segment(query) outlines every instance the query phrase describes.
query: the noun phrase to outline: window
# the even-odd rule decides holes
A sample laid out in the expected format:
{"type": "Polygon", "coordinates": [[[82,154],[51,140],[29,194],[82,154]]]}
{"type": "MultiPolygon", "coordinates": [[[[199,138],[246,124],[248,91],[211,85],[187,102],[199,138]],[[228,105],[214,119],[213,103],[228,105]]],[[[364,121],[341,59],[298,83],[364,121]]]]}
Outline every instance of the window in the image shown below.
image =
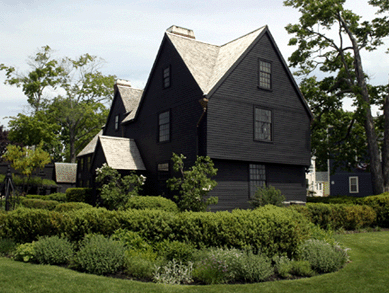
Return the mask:
{"type": "Polygon", "coordinates": [[[117,131],[119,128],[119,115],[118,113],[115,117],[115,130],[117,131]]]}
{"type": "Polygon", "coordinates": [[[169,66],[163,69],[163,87],[164,89],[170,87],[171,83],[171,77],[170,66],[169,66]]]}
{"type": "Polygon", "coordinates": [[[249,167],[249,184],[250,184],[249,188],[250,198],[252,198],[259,186],[260,187],[265,187],[266,185],[266,174],[265,165],[259,164],[250,164],[249,167]]]}
{"type": "Polygon", "coordinates": [[[272,85],[271,80],[272,69],[271,68],[271,64],[272,63],[260,60],[259,61],[259,79],[258,86],[261,88],[267,89],[271,89],[272,85]]]}
{"type": "Polygon", "coordinates": [[[167,111],[160,114],[159,115],[159,142],[163,142],[170,141],[170,111],[167,111]]]}
{"type": "Polygon", "coordinates": [[[355,177],[349,177],[349,192],[352,193],[359,193],[359,185],[358,178],[357,176],[355,177]]]}
{"type": "Polygon", "coordinates": [[[255,114],[254,139],[257,140],[272,141],[272,112],[269,110],[259,108],[255,108],[255,114]]]}
{"type": "Polygon", "coordinates": [[[161,195],[168,195],[169,193],[169,191],[167,187],[166,182],[169,178],[169,163],[161,163],[157,165],[158,175],[158,194],[161,195]]]}

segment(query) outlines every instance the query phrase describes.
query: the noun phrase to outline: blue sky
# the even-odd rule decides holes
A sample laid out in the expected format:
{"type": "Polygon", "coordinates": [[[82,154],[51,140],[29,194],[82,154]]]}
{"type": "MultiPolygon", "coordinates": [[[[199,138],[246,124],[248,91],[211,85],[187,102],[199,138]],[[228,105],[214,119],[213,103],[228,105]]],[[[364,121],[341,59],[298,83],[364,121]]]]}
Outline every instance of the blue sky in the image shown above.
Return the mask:
{"type": "MultiPolygon", "coordinates": [[[[106,62],[102,68],[102,73],[115,75],[119,78],[129,80],[134,87],[143,88],[146,82],[165,30],[173,24],[194,30],[196,39],[213,44],[221,45],[267,24],[285,59],[289,57],[295,48],[286,46],[290,37],[283,28],[289,23],[297,23],[299,16],[298,11],[283,5],[283,1],[243,0],[238,1],[234,0],[181,1],[129,0],[123,1],[75,0],[20,0],[0,0],[0,63],[14,66],[21,72],[25,72],[29,69],[26,63],[28,56],[34,55],[40,47],[48,45],[55,50],[55,57],[70,57],[75,58],[85,53],[102,57],[106,62]]],[[[5,75],[0,71],[0,125],[7,126],[8,120],[3,117],[13,116],[26,111],[27,101],[20,88],[4,85],[5,75]]],[[[387,83],[388,78],[389,59],[383,49],[364,58],[365,70],[371,75],[373,83],[380,84],[387,83]]],[[[373,15],[373,10],[366,4],[367,0],[348,0],[348,7],[368,19],[373,15]]]]}

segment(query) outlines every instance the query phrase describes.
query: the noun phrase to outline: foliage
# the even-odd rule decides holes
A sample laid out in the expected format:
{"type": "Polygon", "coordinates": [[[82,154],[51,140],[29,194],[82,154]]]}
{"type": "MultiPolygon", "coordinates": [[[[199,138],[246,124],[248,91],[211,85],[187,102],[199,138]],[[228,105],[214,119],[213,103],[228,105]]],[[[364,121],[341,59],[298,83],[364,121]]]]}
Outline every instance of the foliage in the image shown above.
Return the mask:
{"type": "Polygon", "coordinates": [[[16,244],[12,239],[8,238],[0,238],[0,256],[9,256],[16,247],[16,244]]]}
{"type": "Polygon", "coordinates": [[[157,267],[153,277],[154,281],[158,283],[169,284],[188,284],[192,282],[192,275],[193,265],[192,261],[187,264],[183,264],[180,262],[175,261],[177,260],[171,260],[165,266],[157,267]]]}
{"type": "Polygon", "coordinates": [[[217,172],[212,161],[208,156],[204,157],[198,156],[194,165],[187,170],[184,170],[184,160],[187,158],[183,155],[178,155],[173,153],[172,159],[173,163],[173,168],[175,172],[180,172],[181,177],[177,178],[175,177],[167,180],[167,186],[172,190],[179,190],[180,196],[175,196],[178,201],[178,206],[181,211],[206,211],[207,207],[218,202],[218,197],[207,197],[208,192],[212,190],[217,185],[216,181],[211,179],[211,177],[216,176],[217,172]]]}
{"type": "Polygon", "coordinates": [[[82,243],[79,251],[75,255],[73,259],[72,267],[78,270],[100,275],[111,274],[118,272],[124,266],[124,261],[125,247],[121,242],[110,239],[100,235],[91,235],[86,235],[86,236],[82,243]]]}
{"type": "Polygon", "coordinates": [[[360,198],[358,201],[359,204],[366,205],[374,209],[376,216],[374,223],[376,225],[387,228],[389,227],[389,193],[383,193],[383,194],[375,196],[369,196],[364,198],[360,198]]]}
{"type": "Polygon", "coordinates": [[[152,280],[155,272],[155,266],[162,266],[162,260],[157,258],[157,254],[150,251],[145,251],[127,250],[125,254],[125,260],[124,269],[127,274],[133,277],[143,280],[152,280]]]}
{"type": "Polygon", "coordinates": [[[313,270],[319,273],[326,273],[333,272],[338,270],[345,265],[348,260],[348,256],[346,250],[337,245],[333,246],[323,241],[319,240],[309,240],[301,245],[301,259],[309,262],[313,270]]]}
{"type": "Polygon", "coordinates": [[[17,261],[30,262],[34,262],[36,261],[34,245],[35,245],[35,242],[30,242],[32,243],[26,243],[18,245],[16,249],[13,254],[13,258],[17,261]]]}
{"type": "Polygon", "coordinates": [[[54,210],[59,203],[58,201],[50,200],[33,199],[29,198],[23,198],[21,202],[21,205],[26,208],[39,209],[54,210]]]}
{"type": "Polygon", "coordinates": [[[17,73],[14,67],[0,64],[0,69],[6,72],[6,84],[22,87],[23,92],[26,96],[32,111],[30,116],[20,114],[16,117],[11,117],[10,126],[13,140],[29,146],[43,141],[57,161],[65,156],[68,161],[75,162],[76,155],[97,133],[105,121],[108,111],[104,103],[111,101],[113,94],[113,85],[116,77],[111,75],[105,76],[99,70],[103,60],[88,54],[82,55],[74,60],[67,57],[60,59],[52,58],[52,49],[48,46],[43,46],[29,61],[30,69],[27,74],[17,73]],[[63,153],[60,147],[61,143],[65,148],[63,153]]]}
{"type": "Polygon", "coordinates": [[[170,200],[161,196],[134,196],[130,198],[129,198],[126,204],[126,209],[154,209],[161,210],[169,212],[177,212],[178,210],[177,204],[170,200]]]}
{"type": "Polygon", "coordinates": [[[298,207],[294,206],[290,207],[296,210],[303,214],[314,224],[319,226],[324,229],[342,229],[352,230],[370,226],[374,223],[376,216],[375,210],[368,206],[363,206],[339,204],[326,204],[316,203],[318,204],[309,203],[305,206],[298,207]]]}
{"type": "MultiPolygon", "coordinates": [[[[341,132],[334,128],[336,144],[333,143],[335,150],[334,156],[342,153],[344,149],[350,152],[344,155],[339,159],[352,158],[350,163],[355,163],[355,153],[358,160],[364,159],[363,156],[368,153],[374,194],[378,194],[389,189],[389,180],[387,180],[389,169],[389,119],[388,115],[389,101],[385,87],[373,87],[368,85],[368,77],[363,68],[361,55],[364,50],[370,52],[382,45],[389,34],[388,16],[377,17],[370,21],[362,21],[362,17],[345,8],[345,0],[285,0],[284,4],[299,10],[301,16],[298,23],[287,25],[286,30],[295,36],[289,40],[289,44],[298,46],[289,59],[291,66],[300,68],[297,73],[307,78],[310,73],[319,68],[326,76],[322,81],[318,82],[314,79],[306,80],[308,87],[302,86],[304,96],[309,99],[317,118],[313,125],[312,132],[317,131],[321,133],[318,138],[314,135],[314,148],[320,149],[320,140],[326,140],[325,131],[329,124],[334,122],[336,126],[341,125],[339,119],[347,118],[346,125],[341,126],[341,132]],[[344,98],[351,98],[356,109],[352,114],[344,116],[340,108],[344,98]],[[371,107],[374,103],[382,107],[383,115],[378,119],[373,119],[371,107]],[[354,132],[363,134],[353,139],[354,132]],[[385,126],[377,132],[380,123],[385,126]],[[381,147],[383,162],[379,159],[381,147]],[[364,146],[367,141],[367,151],[364,146]],[[357,146],[362,146],[360,151],[357,146]]],[[[370,0],[369,4],[378,8],[380,13],[388,12],[389,8],[385,1],[370,0]]],[[[316,154],[320,157],[319,164],[324,162],[329,153],[322,149],[316,154]]]]}
{"type": "Polygon", "coordinates": [[[265,187],[258,187],[258,188],[253,197],[249,202],[252,207],[255,208],[262,206],[268,205],[269,204],[277,206],[282,207],[285,200],[285,196],[281,194],[281,191],[272,186],[267,186],[265,187]]]}
{"type": "Polygon", "coordinates": [[[0,161],[1,163],[3,159],[2,158],[3,154],[6,152],[7,147],[10,142],[8,137],[9,133],[9,131],[8,130],[4,130],[4,126],[2,125],[0,125],[0,161]]]}
{"type": "Polygon", "coordinates": [[[86,203],[80,202],[69,202],[65,203],[58,203],[54,210],[58,212],[67,212],[72,211],[89,208],[92,208],[92,206],[86,203]]]}
{"type": "Polygon", "coordinates": [[[105,206],[109,209],[114,209],[125,208],[129,199],[134,196],[137,196],[146,178],[142,175],[139,176],[133,173],[122,178],[118,171],[110,167],[106,163],[100,168],[96,168],[96,182],[102,184],[100,195],[102,199],[105,206]]]}
{"type": "Polygon", "coordinates": [[[160,242],[155,245],[155,251],[157,251],[158,255],[164,258],[169,261],[171,261],[174,259],[183,263],[186,264],[193,259],[194,247],[193,245],[177,241],[177,240],[173,241],[165,240],[161,242],[160,242]]]}
{"type": "Polygon", "coordinates": [[[93,204],[94,202],[93,198],[92,189],[90,188],[68,188],[66,191],[66,201],[69,202],[82,202],[90,204],[93,204]]]}
{"type": "Polygon", "coordinates": [[[38,241],[34,243],[35,258],[38,263],[45,264],[55,265],[68,264],[70,261],[73,254],[73,247],[71,243],[67,239],[58,237],[57,235],[49,237],[41,237],[38,241]]]}
{"type": "Polygon", "coordinates": [[[124,229],[120,229],[116,230],[112,236],[112,240],[117,240],[123,242],[126,248],[133,251],[141,252],[145,252],[152,251],[153,247],[142,237],[136,232],[131,231],[124,229]]]}
{"type": "Polygon", "coordinates": [[[49,154],[42,149],[42,143],[34,149],[13,145],[8,145],[6,153],[3,156],[4,160],[11,162],[11,165],[15,170],[20,171],[23,175],[27,176],[27,193],[29,188],[28,181],[31,177],[32,173],[38,169],[42,169],[47,164],[51,161],[49,154]]]}
{"type": "Polygon", "coordinates": [[[274,267],[276,272],[280,277],[285,278],[291,278],[292,276],[307,277],[313,276],[315,273],[312,269],[310,264],[309,261],[299,260],[291,260],[288,258],[284,256],[278,256],[272,260],[275,262],[274,267]]]}

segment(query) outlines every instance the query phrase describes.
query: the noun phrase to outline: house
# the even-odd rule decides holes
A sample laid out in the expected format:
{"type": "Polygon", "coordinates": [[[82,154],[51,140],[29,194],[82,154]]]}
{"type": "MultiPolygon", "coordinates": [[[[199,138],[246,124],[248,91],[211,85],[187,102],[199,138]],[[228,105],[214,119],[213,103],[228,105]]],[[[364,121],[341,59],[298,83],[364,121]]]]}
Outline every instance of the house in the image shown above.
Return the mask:
{"type": "Polygon", "coordinates": [[[328,171],[322,172],[318,172],[316,169],[316,158],[314,155],[311,159],[311,164],[306,174],[307,188],[307,196],[313,196],[318,197],[329,196],[329,175],[328,171]]]}
{"type": "Polygon", "coordinates": [[[165,33],[144,90],[133,89],[127,81],[116,82],[114,98],[106,124],[102,132],[78,156],[79,166],[88,166],[79,170],[78,176],[79,186],[91,182],[93,170],[106,163],[124,173],[133,170],[146,175],[145,194],[171,196],[170,192],[166,187],[166,179],[174,175],[171,159],[172,153],[183,154],[187,157],[186,166],[192,166],[198,156],[210,156],[219,172],[215,178],[219,185],[209,194],[219,197],[219,204],[211,210],[228,210],[248,207],[248,201],[259,186],[271,185],[281,190],[288,201],[306,202],[305,170],[310,164],[310,124],[312,115],[267,26],[258,29],[221,46],[210,44],[196,40],[193,30],[172,26],[165,33]]]}

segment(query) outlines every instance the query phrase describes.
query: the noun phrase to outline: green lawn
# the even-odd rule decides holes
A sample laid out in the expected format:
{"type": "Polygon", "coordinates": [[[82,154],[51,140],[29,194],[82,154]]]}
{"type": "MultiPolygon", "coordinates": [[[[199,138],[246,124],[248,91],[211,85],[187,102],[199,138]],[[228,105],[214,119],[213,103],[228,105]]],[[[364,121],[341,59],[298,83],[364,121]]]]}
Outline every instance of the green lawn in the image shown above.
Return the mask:
{"type": "Polygon", "coordinates": [[[68,292],[171,292],[232,292],[236,293],[261,292],[346,292],[354,293],[359,292],[388,292],[389,288],[389,232],[374,232],[372,233],[365,233],[342,235],[336,235],[337,240],[350,248],[351,263],[347,264],[345,268],[338,272],[305,279],[286,281],[269,282],[256,284],[240,285],[187,286],[167,285],[160,285],[127,280],[115,279],[85,274],[58,267],[45,265],[34,265],[17,262],[4,258],[0,258],[0,292],[59,292],[63,293],[68,292]]]}

